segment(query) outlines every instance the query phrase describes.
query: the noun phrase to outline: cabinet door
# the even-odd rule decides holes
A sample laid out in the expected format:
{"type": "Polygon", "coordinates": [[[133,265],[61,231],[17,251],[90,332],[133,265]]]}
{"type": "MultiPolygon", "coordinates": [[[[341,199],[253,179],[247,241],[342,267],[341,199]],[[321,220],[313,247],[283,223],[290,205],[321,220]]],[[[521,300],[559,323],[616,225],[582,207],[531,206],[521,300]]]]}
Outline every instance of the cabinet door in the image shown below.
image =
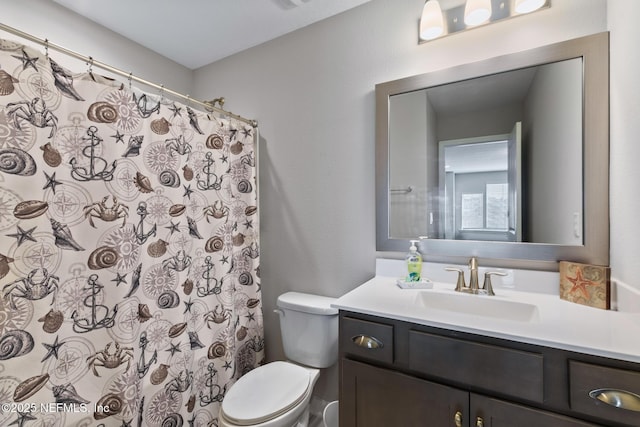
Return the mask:
{"type": "Polygon", "coordinates": [[[340,427],[417,427],[421,426],[436,427],[460,427],[469,425],[467,418],[469,393],[460,390],[419,379],[396,372],[349,360],[341,359],[340,427]]]}
{"type": "Polygon", "coordinates": [[[473,427],[538,427],[544,426],[563,427],[596,427],[596,425],[588,423],[572,418],[540,410],[519,405],[480,395],[470,394],[470,425],[473,427]]]}

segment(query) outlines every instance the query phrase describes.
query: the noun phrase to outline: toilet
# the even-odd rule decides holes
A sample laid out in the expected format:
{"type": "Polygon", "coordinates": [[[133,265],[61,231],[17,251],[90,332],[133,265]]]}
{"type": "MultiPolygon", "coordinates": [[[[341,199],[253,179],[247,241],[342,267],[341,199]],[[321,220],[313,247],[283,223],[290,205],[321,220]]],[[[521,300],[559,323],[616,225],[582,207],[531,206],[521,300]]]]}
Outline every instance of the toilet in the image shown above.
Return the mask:
{"type": "Polygon", "coordinates": [[[259,367],[249,372],[239,379],[227,392],[221,406],[218,419],[219,427],[237,427],[241,426],[262,427],[308,427],[309,403],[314,386],[320,374],[319,369],[329,367],[336,363],[338,354],[338,310],[330,306],[336,299],[327,297],[297,292],[288,292],[278,296],[276,313],[279,313],[283,345],[287,361],[275,361],[259,367]]]}

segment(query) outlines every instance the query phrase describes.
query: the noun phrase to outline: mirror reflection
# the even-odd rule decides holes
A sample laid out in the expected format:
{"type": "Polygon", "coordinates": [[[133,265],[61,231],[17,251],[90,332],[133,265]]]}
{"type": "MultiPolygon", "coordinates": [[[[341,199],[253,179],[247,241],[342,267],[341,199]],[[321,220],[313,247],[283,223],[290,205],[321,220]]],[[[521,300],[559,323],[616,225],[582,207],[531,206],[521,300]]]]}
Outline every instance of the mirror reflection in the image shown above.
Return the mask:
{"type": "Polygon", "coordinates": [[[468,240],[583,245],[583,58],[576,58],[393,95],[389,97],[389,197],[389,238],[405,239],[427,236],[431,239],[468,240]]]}

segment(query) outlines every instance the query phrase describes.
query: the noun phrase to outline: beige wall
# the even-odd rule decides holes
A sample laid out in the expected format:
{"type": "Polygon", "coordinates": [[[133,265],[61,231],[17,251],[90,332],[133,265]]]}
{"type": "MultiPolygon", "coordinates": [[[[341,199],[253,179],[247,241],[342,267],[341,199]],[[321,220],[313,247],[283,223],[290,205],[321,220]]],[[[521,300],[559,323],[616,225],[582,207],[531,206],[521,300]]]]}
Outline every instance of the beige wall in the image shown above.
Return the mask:
{"type": "Polygon", "coordinates": [[[640,180],[640,169],[638,165],[640,157],[640,145],[638,141],[640,134],[640,84],[638,78],[640,74],[640,52],[636,44],[640,37],[640,29],[637,20],[640,15],[640,0],[608,0],[608,19],[610,33],[610,55],[611,145],[610,154],[611,162],[610,183],[611,259],[612,275],[640,290],[640,262],[639,258],[640,226],[639,218],[640,206],[640,189],[637,184],[640,180]]]}
{"type": "MultiPolygon", "coordinates": [[[[0,22],[4,24],[79,53],[127,72],[131,72],[136,76],[156,83],[182,93],[191,93],[193,74],[191,70],[147,49],[136,43],[98,25],[89,20],[62,7],[50,0],[0,0],[0,22]]],[[[88,65],[73,58],[51,50],[51,56],[63,66],[74,72],[81,72],[88,69],[88,65]]],[[[44,52],[44,47],[32,43],[0,30],[0,38],[17,40],[44,52]]],[[[99,74],[108,75],[110,74],[95,67],[94,71],[99,74]]],[[[153,90],[140,85],[141,90],[153,90]]],[[[118,77],[119,81],[126,81],[126,78],[118,77]]]]}

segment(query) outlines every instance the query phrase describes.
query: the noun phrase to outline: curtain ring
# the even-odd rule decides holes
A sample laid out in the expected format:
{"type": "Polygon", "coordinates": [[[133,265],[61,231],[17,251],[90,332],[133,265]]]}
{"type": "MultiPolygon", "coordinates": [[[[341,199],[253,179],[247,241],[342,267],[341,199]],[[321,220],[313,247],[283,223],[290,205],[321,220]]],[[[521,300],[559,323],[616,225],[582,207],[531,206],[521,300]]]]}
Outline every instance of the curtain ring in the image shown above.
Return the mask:
{"type": "Polygon", "coordinates": [[[88,73],[91,74],[92,74],[93,70],[92,69],[94,63],[94,59],[90,56],[89,57],[89,61],[88,65],[89,65],[88,69],[88,73]]]}
{"type": "Polygon", "coordinates": [[[160,102],[163,102],[164,100],[164,84],[161,84],[159,93],[160,97],[160,102]]]}
{"type": "Polygon", "coordinates": [[[128,86],[130,91],[132,91],[132,80],[133,74],[131,71],[128,76],[128,86]]]}
{"type": "Polygon", "coordinates": [[[49,56],[49,41],[46,37],[44,41],[45,52],[45,56],[48,60],[49,56]]]}

